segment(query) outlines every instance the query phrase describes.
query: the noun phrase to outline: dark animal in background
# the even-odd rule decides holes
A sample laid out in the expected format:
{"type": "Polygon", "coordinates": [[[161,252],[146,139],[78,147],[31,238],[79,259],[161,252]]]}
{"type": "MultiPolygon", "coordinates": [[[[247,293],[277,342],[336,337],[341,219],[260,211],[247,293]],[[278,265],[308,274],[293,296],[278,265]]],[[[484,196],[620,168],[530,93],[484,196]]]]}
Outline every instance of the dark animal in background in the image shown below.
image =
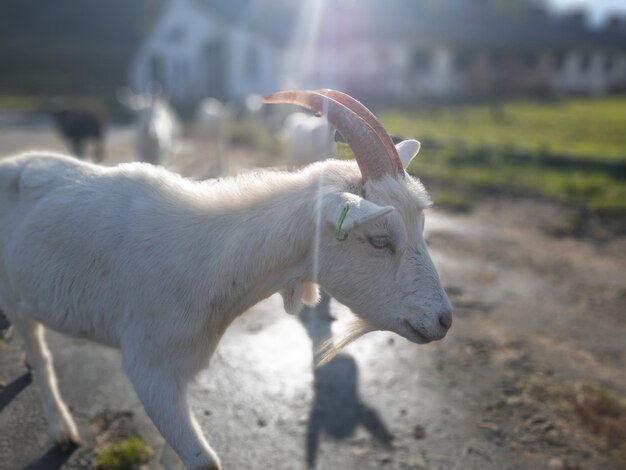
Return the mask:
{"type": "Polygon", "coordinates": [[[89,141],[93,141],[93,160],[98,163],[103,159],[104,153],[104,139],[106,120],[103,113],[99,111],[88,109],[61,109],[52,112],[56,126],[67,144],[69,149],[73,154],[81,159],[85,157],[85,148],[89,141]]]}
{"type": "Polygon", "coordinates": [[[4,339],[8,334],[7,332],[11,329],[11,324],[7,318],[2,311],[1,309],[0,312],[0,340],[4,339]]]}

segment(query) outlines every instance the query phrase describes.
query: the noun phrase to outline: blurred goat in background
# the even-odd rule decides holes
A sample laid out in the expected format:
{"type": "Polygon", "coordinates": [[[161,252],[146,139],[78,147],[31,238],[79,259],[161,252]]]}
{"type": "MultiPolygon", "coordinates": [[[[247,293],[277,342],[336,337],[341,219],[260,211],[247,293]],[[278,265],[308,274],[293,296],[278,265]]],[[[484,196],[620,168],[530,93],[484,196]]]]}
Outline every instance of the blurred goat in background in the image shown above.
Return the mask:
{"type": "Polygon", "coordinates": [[[182,127],[179,118],[169,104],[166,98],[157,92],[142,94],[135,94],[129,88],[124,88],[117,93],[118,101],[136,113],[136,150],[139,161],[156,165],[164,164],[168,156],[181,134],[182,127]]]}
{"type": "Polygon", "coordinates": [[[70,152],[75,156],[82,159],[85,158],[85,146],[89,141],[93,141],[93,158],[94,162],[101,162],[104,156],[104,139],[106,123],[105,113],[97,109],[86,108],[62,108],[52,111],[53,120],[58,131],[66,143],[70,152]]]}

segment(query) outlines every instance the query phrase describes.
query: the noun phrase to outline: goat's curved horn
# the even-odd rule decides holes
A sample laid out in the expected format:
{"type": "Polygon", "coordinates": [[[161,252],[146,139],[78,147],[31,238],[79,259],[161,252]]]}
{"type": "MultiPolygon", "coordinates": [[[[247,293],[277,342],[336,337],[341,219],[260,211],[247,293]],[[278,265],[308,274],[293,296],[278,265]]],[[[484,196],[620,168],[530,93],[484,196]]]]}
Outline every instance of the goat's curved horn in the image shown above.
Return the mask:
{"type": "Polygon", "coordinates": [[[396,149],[391,138],[375,115],[360,102],[351,96],[339,91],[331,89],[319,89],[314,91],[337,101],[352,110],[360,117],[367,122],[376,133],[387,149],[387,153],[396,167],[398,172],[402,174],[404,171],[403,166],[396,149]]]}
{"type": "Polygon", "coordinates": [[[326,115],[329,122],[343,137],[352,150],[364,180],[378,179],[386,175],[395,175],[405,173],[400,162],[399,169],[390,158],[385,158],[388,154],[387,147],[374,129],[361,117],[353,110],[333,98],[317,92],[309,91],[288,90],[277,92],[263,99],[264,103],[273,103],[296,104],[312,111],[326,115]]]}

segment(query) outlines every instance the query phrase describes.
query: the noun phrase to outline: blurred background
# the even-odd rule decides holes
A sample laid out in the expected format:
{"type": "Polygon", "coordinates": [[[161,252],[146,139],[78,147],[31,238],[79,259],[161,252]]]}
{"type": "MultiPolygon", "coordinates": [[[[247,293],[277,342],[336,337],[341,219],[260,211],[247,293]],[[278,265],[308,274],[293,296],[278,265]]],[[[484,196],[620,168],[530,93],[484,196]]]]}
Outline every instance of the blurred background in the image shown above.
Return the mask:
{"type": "MultiPolygon", "coordinates": [[[[263,107],[260,97],[282,88],[334,88],[355,96],[375,112],[394,139],[418,138],[423,148],[408,170],[423,181],[436,203],[427,215],[426,236],[455,310],[454,326],[444,341],[419,348],[389,333],[371,333],[319,370],[312,367],[315,348],[351,314],[333,299],[295,318],[285,315],[280,299],[272,297],[236,320],[191,394],[200,425],[227,468],[325,469],[625,469],[626,457],[626,3],[622,0],[226,0],[0,0],[0,157],[32,149],[59,151],[105,165],[136,160],[159,164],[193,179],[224,177],[252,167],[295,168],[325,157],[351,158],[350,150],[322,121],[287,106],[263,107]]],[[[0,324],[0,436],[0,468],[130,468],[141,463],[156,469],[163,443],[121,372],[117,352],[49,332],[62,393],[80,426],[84,445],[68,452],[54,447],[47,436],[37,393],[20,359],[20,341],[0,324]]]]}

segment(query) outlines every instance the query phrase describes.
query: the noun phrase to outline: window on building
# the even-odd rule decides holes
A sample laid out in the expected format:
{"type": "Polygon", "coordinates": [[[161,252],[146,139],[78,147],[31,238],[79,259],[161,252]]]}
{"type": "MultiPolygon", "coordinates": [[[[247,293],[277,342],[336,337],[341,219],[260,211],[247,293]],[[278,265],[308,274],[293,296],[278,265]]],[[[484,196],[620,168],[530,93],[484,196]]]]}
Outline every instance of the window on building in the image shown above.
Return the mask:
{"type": "Polygon", "coordinates": [[[563,68],[566,60],[566,53],[564,52],[555,52],[552,56],[552,67],[557,71],[563,68]]]}
{"type": "Polygon", "coordinates": [[[177,92],[178,92],[180,97],[184,97],[185,93],[189,89],[188,85],[189,81],[188,72],[187,62],[183,59],[176,60],[175,69],[175,80],[177,92]]]}
{"type": "Polygon", "coordinates": [[[163,84],[165,76],[164,69],[164,62],[163,57],[155,54],[150,58],[149,63],[149,75],[150,81],[159,84],[163,84]]]}
{"type": "Polygon", "coordinates": [[[165,38],[166,42],[171,43],[179,43],[183,41],[185,36],[185,30],[181,27],[175,27],[173,28],[172,28],[166,33],[165,38]]]}
{"type": "Polygon", "coordinates": [[[604,61],[604,68],[607,73],[609,73],[613,71],[616,62],[615,57],[613,54],[608,53],[605,58],[604,61]]]}
{"type": "Polygon", "coordinates": [[[581,54],[579,63],[580,65],[580,71],[584,73],[588,71],[591,65],[591,54],[587,53],[582,53],[584,54],[581,54]]]}
{"type": "Polygon", "coordinates": [[[500,69],[502,66],[503,62],[503,58],[502,54],[498,53],[493,53],[489,55],[489,60],[490,66],[494,69],[500,69]]]}
{"type": "Polygon", "coordinates": [[[427,72],[431,68],[432,62],[432,55],[430,51],[422,50],[416,50],[413,55],[413,65],[415,70],[419,72],[427,72]]]}
{"type": "Polygon", "coordinates": [[[246,52],[246,59],[245,66],[246,74],[250,77],[257,77],[259,70],[259,55],[257,47],[253,45],[249,45],[246,52]]]}
{"type": "Polygon", "coordinates": [[[222,100],[228,98],[228,43],[221,38],[217,37],[212,39],[205,43],[202,54],[204,59],[203,61],[205,69],[205,81],[204,92],[209,96],[222,100]]]}
{"type": "Polygon", "coordinates": [[[529,69],[533,69],[537,67],[538,63],[538,56],[536,53],[528,52],[521,55],[522,64],[523,64],[525,68],[529,69]]]}
{"type": "Polygon", "coordinates": [[[473,59],[473,54],[466,52],[458,52],[455,56],[455,70],[462,72],[467,71],[471,67],[473,59]]]}

